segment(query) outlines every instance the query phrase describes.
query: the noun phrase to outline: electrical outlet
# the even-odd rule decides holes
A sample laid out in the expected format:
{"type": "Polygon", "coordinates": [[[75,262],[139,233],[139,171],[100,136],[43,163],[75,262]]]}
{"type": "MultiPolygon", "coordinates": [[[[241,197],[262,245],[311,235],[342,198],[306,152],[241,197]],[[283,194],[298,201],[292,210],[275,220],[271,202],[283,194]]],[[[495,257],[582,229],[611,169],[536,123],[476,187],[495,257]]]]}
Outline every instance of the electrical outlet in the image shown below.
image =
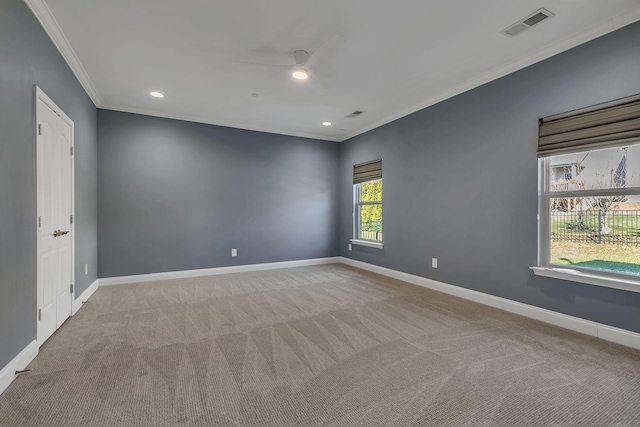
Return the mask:
{"type": "Polygon", "coordinates": [[[87,275],[88,275],[88,264],[85,264],[84,269],[84,274],[87,275]]]}
{"type": "Polygon", "coordinates": [[[348,246],[348,250],[351,251],[352,251],[352,244],[349,244],[348,246]]]}
{"type": "Polygon", "coordinates": [[[231,256],[233,257],[237,257],[237,249],[232,249],[231,252],[231,256]]]}
{"type": "Polygon", "coordinates": [[[432,268],[438,268],[438,259],[436,258],[432,258],[432,268]]]}

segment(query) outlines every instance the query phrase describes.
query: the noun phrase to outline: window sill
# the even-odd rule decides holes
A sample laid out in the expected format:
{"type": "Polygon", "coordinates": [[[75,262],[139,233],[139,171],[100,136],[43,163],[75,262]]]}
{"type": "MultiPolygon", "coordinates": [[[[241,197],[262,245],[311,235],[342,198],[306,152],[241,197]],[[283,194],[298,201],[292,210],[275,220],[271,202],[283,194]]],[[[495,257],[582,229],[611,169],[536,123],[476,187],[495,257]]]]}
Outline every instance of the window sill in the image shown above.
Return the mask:
{"type": "Polygon", "coordinates": [[[381,242],[368,241],[364,240],[352,239],[350,241],[353,245],[357,245],[375,248],[382,249],[383,247],[383,243],[381,242]]]}
{"type": "Polygon", "coordinates": [[[565,268],[539,267],[531,267],[535,275],[577,282],[593,285],[640,293],[640,280],[635,280],[623,278],[581,272],[581,271],[565,268]]]}

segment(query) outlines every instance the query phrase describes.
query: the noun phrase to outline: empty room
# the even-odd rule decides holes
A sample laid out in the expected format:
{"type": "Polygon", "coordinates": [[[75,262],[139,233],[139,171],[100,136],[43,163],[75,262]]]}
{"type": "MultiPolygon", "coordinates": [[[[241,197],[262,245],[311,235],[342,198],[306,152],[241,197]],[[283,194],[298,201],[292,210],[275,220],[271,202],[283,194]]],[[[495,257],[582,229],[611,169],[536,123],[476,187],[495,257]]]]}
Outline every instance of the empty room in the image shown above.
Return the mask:
{"type": "Polygon", "coordinates": [[[636,0],[538,0],[327,1],[0,0],[0,426],[620,426],[640,427],[640,3],[636,0]]]}

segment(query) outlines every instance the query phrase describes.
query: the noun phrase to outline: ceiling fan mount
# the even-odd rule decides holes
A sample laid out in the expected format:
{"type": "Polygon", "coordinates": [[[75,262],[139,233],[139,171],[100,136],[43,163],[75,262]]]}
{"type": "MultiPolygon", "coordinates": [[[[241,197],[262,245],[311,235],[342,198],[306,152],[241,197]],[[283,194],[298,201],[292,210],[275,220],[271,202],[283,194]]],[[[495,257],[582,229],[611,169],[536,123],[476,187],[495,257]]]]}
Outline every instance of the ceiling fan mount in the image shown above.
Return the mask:
{"type": "Polygon", "coordinates": [[[309,78],[309,71],[305,67],[305,66],[309,60],[310,56],[308,52],[304,50],[294,50],[293,54],[295,62],[295,67],[291,73],[292,77],[298,80],[305,80],[309,78]]]}
{"type": "Polygon", "coordinates": [[[310,55],[306,50],[293,50],[293,58],[296,62],[295,67],[291,72],[292,77],[297,80],[307,80],[309,77],[309,70],[306,69],[305,66],[309,61],[310,55]]]}
{"type": "Polygon", "coordinates": [[[310,58],[310,54],[305,50],[294,50],[293,54],[295,61],[295,65],[298,66],[303,66],[308,62],[310,58]]]}

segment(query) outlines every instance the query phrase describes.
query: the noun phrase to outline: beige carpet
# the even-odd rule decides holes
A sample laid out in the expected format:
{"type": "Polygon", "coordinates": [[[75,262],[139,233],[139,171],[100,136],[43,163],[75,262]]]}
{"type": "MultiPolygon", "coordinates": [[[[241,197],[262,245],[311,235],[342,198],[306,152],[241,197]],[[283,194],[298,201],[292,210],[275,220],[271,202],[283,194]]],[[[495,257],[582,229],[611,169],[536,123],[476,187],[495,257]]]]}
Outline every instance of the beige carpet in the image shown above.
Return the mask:
{"type": "Polygon", "coordinates": [[[635,351],[418,287],[340,265],[331,265],[100,288],[88,303],[46,343],[27,373],[20,375],[0,398],[0,426],[479,426],[640,426],[640,352],[635,351]]]}

